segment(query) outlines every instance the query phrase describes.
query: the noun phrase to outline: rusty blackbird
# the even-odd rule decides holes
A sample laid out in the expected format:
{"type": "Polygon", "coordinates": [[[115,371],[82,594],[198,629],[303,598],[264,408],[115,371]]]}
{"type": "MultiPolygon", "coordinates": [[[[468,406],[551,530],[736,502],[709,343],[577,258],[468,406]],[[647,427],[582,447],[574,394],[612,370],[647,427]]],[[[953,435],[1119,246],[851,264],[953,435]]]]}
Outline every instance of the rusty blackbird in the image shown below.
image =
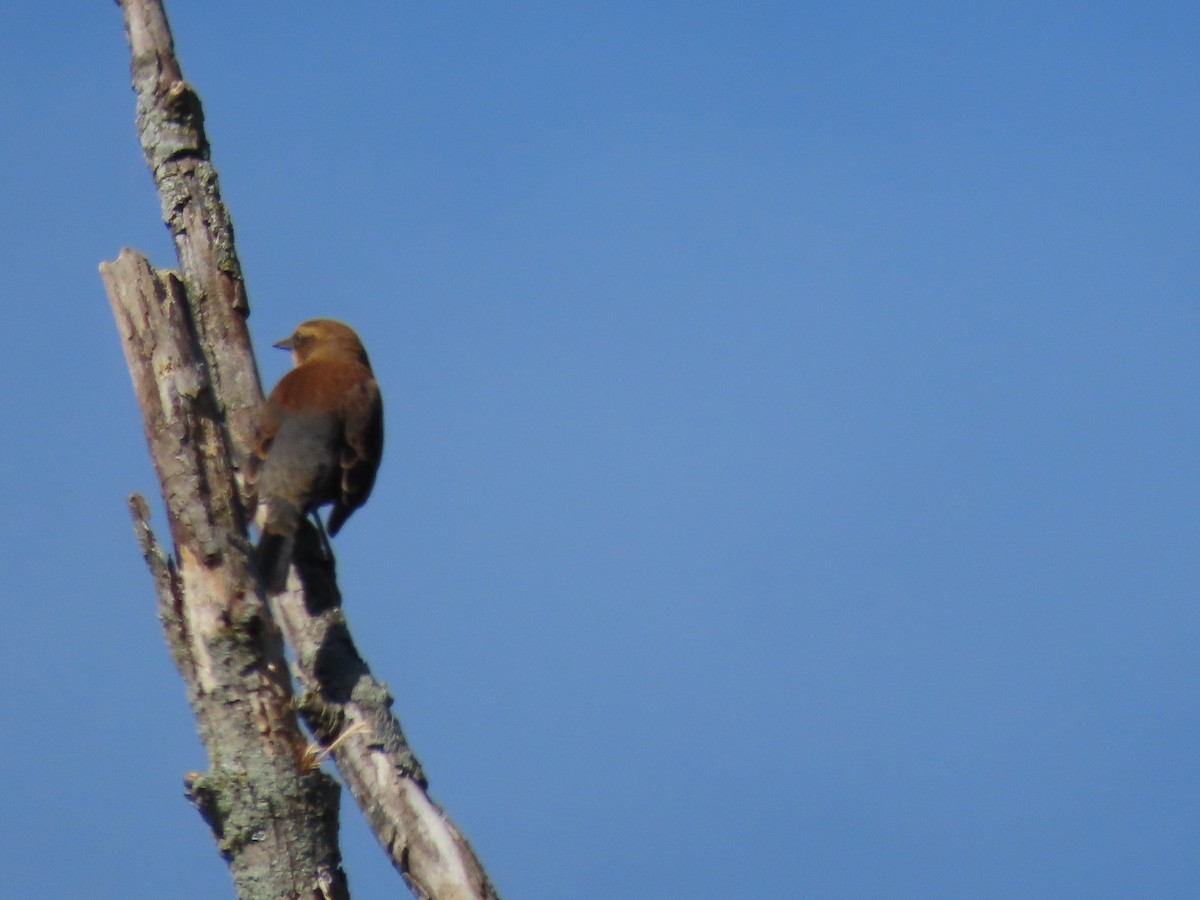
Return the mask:
{"type": "Polygon", "coordinates": [[[343,323],[328,319],[317,319],[301,323],[290,337],[273,346],[291,351],[295,367],[282,378],[264,402],[255,445],[246,464],[246,482],[257,501],[256,521],[262,532],[253,559],[263,589],[274,594],[283,589],[292,555],[295,535],[303,518],[326,504],[332,504],[327,527],[330,535],[336,535],[352,512],[366,502],[375,481],[383,444],[382,398],[364,347],[356,333],[343,323]]]}

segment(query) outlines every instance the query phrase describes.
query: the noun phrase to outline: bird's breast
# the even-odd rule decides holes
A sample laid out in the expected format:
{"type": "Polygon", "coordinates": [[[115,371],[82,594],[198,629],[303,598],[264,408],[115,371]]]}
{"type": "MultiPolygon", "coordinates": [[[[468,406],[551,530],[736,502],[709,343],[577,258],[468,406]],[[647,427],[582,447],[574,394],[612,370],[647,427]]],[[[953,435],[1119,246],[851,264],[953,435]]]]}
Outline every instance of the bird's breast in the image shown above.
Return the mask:
{"type": "Polygon", "coordinates": [[[340,478],[339,459],[342,429],[341,419],[333,412],[293,412],[281,414],[278,430],[272,442],[260,476],[260,494],[270,498],[283,498],[304,511],[336,499],[340,478]]]}

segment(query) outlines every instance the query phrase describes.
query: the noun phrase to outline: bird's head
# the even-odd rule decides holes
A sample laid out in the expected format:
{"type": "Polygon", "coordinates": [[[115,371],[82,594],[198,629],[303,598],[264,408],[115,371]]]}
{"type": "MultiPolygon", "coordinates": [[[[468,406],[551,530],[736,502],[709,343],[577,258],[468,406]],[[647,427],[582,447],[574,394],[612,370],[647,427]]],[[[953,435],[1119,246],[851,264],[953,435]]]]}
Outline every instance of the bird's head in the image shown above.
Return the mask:
{"type": "Polygon", "coordinates": [[[361,341],[353,329],[343,323],[330,319],[315,319],[300,324],[291,336],[274,344],[275,348],[290,350],[295,366],[314,358],[354,359],[370,369],[367,353],[361,341]]]}

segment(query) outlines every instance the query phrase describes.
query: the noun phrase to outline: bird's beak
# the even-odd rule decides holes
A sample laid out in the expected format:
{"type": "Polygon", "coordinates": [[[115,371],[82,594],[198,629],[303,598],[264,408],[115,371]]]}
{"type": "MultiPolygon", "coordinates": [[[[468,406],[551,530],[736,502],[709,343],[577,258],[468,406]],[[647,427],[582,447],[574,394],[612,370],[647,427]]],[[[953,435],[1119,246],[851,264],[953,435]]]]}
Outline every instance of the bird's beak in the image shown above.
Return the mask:
{"type": "Polygon", "coordinates": [[[293,337],[287,338],[277,342],[272,345],[275,348],[282,349],[290,351],[294,349],[293,337]]]}

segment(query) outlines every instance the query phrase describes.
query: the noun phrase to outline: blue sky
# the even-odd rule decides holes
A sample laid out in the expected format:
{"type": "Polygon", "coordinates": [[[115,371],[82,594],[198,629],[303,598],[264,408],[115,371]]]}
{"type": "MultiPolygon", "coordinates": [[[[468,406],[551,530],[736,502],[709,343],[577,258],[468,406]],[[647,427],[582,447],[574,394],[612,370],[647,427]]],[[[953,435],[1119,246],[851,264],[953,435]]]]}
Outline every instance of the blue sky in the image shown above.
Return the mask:
{"type": "MultiPolygon", "coordinates": [[[[288,362],[268,345],[313,315],[343,318],[363,333],[386,397],[387,451],[374,496],[335,540],[347,611],[366,658],[397,695],[397,711],[442,800],[508,897],[1192,898],[1200,888],[1198,430],[1200,8],[1188,3],[925,3],[291,4],[286,15],[224,0],[169,7],[185,72],[200,92],[247,279],[264,381],[274,383],[288,362]]],[[[200,898],[233,894],[204,824],[182,798],[182,774],[205,765],[125,513],[125,495],[155,489],[124,364],[96,267],[128,244],[168,267],[174,259],[136,140],[120,11],[97,2],[66,13],[17,11],[0,34],[0,249],[9,307],[0,370],[10,459],[1,555],[7,583],[0,866],[13,896],[200,898]]],[[[356,898],[395,896],[398,883],[347,798],[343,849],[356,898]]]]}

